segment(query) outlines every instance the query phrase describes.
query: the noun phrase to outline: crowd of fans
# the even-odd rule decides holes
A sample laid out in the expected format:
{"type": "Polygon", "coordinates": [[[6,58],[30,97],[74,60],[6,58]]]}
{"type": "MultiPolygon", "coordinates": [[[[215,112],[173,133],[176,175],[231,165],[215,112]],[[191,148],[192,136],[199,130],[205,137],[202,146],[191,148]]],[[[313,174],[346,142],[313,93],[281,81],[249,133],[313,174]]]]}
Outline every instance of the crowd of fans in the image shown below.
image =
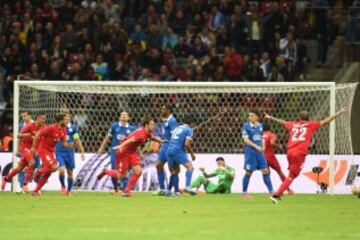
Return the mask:
{"type": "MultiPolygon", "coordinates": [[[[360,6],[360,1],[320,0],[307,1],[277,0],[248,1],[244,0],[102,0],[22,0],[3,0],[0,9],[0,103],[5,108],[11,108],[13,84],[18,75],[25,75],[28,79],[65,80],[166,81],[290,81],[304,78],[309,60],[306,46],[303,39],[317,39],[319,44],[316,62],[320,68],[326,63],[328,49],[337,36],[343,35],[350,41],[359,41],[360,24],[358,18],[360,10],[348,8],[360,6]],[[302,8],[297,7],[300,1],[302,8]]],[[[7,114],[2,114],[2,122],[12,118],[7,114]]]]}

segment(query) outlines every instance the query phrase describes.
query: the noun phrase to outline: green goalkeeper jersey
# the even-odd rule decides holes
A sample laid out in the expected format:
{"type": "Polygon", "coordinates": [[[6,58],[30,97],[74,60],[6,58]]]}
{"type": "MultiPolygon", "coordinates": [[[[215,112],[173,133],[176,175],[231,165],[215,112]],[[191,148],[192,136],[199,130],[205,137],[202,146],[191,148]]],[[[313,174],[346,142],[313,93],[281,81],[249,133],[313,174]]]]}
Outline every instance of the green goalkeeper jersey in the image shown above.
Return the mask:
{"type": "MultiPolygon", "coordinates": [[[[235,178],[231,178],[225,171],[218,169],[213,173],[219,178],[218,185],[222,185],[225,186],[226,190],[225,192],[228,193],[232,192],[231,191],[231,187],[233,183],[234,179],[235,178]]],[[[235,169],[231,167],[227,166],[225,166],[226,170],[231,174],[235,174],[235,169]]]]}

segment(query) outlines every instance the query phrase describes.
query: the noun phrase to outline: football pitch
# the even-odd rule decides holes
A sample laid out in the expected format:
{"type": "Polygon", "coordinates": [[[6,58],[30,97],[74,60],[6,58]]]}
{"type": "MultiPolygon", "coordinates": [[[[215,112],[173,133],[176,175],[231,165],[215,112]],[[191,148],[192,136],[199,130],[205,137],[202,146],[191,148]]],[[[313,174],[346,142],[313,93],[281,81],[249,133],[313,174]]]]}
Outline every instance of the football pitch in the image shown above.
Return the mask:
{"type": "Polygon", "coordinates": [[[239,194],[223,195],[201,195],[193,197],[188,195],[183,195],[179,197],[154,197],[149,193],[135,193],[133,198],[121,198],[108,193],[97,193],[75,192],[72,197],[62,197],[56,192],[44,192],[41,197],[35,198],[29,195],[18,195],[11,193],[0,193],[0,239],[12,240],[19,239],[85,239],[107,240],[116,239],[157,239],[217,239],[221,240],[232,239],[264,239],[269,240],[274,239],[360,239],[360,199],[349,195],[342,196],[316,195],[299,195],[289,196],[283,199],[280,204],[275,205],[270,202],[267,195],[256,195],[251,199],[242,199],[239,194]]]}

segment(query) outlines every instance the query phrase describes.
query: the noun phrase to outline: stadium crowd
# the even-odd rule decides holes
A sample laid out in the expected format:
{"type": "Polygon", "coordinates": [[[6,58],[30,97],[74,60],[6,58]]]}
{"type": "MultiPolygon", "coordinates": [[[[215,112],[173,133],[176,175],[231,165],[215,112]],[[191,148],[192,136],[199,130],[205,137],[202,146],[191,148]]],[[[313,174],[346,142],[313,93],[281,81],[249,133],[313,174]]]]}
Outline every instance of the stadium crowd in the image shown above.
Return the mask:
{"type": "Polygon", "coordinates": [[[360,41],[358,12],[348,6],[360,6],[360,1],[317,0],[309,1],[299,1],[309,8],[298,8],[295,0],[266,0],[258,1],[236,0],[151,0],[97,0],[49,0],[45,1],[33,0],[3,0],[0,9],[0,106],[4,111],[1,121],[3,125],[0,135],[11,138],[9,126],[12,122],[11,112],[5,111],[12,108],[13,83],[19,75],[26,75],[27,79],[66,80],[99,80],[124,81],[128,80],[149,81],[290,81],[304,78],[309,60],[304,39],[316,39],[320,43],[317,54],[317,66],[322,67],[326,62],[328,48],[340,34],[350,41],[360,41]]]}

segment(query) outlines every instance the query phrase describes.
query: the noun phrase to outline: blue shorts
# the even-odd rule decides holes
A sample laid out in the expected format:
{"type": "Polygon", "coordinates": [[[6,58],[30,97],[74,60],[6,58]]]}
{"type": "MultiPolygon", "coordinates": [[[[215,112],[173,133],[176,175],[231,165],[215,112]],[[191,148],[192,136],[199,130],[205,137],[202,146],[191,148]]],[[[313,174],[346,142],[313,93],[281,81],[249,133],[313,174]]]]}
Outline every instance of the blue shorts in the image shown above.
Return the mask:
{"type": "Polygon", "coordinates": [[[244,169],[247,171],[253,171],[263,169],[267,169],[268,167],[267,161],[263,153],[258,152],[256,153],[245,153],[244,155],[245,159],[244,164],[244,169]]]}
{"type": "Polygon", "coordinates": [[[166,154],[168,166],[171,167],[182,165],[190,161],[188,159],[187,157],[187,153],[184,151],[183,151],[176,149],[169,149],[166,154]]]}
{"type": "Polygon", "coordinates": [[[161,144],[161,145],[158,156],[158,160],[162,162],[167,162],[167,158],[166,153],[168,149],[168,144],[161,144]]]}
{"type": "Polygon", "coordinates": [[[75,167],[75,153],[73,152],[67,152],[63,151],[65,152],[57,152],[55,153],[56,157],[57,162],[58,160],[59,167],[64,167],[64,166],[68,169],[74,169],[75,167]]]}
{"type": "Polygon", "coordinates": [[[111,169],[115,169],[116,161],[116,150],[111,150],[110,155],[110,157],[111,169]]]}

